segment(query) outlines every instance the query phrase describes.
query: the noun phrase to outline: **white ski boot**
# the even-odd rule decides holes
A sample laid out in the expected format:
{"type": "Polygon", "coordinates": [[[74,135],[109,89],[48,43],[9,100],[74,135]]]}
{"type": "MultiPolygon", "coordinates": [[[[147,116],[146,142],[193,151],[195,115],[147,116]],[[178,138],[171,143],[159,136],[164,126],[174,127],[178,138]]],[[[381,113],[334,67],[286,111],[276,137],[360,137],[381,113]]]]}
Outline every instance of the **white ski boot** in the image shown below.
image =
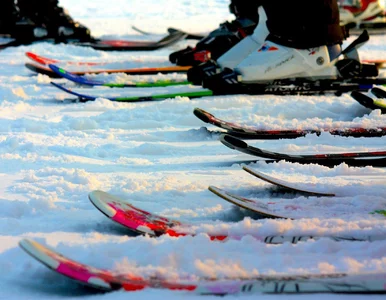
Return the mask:
{"type": "Polygon", "coordinates": [[[313,79],[322,78],[336,78],[338,74],[335,65],[335,61],[341,52],[340,44],[331,47],[323,46],[310,49],[296,49],[280,45],[267,41],[256,51],[251,54],[238,65],[233,70],[239,74],[238,80],[244,83],[248,83],[287,78],[309,78],[313,79]]]}

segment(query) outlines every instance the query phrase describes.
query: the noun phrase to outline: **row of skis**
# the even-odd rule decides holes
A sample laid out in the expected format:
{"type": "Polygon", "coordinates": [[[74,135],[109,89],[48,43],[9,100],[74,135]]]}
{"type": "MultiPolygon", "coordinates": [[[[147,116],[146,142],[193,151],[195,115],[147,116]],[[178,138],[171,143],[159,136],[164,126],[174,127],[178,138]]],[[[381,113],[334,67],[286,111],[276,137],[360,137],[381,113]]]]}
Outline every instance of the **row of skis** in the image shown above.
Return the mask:
{"type": "MultiPolygon", "coordinates": [[[[170,280],[155,277],[147,278],[131,274],[118,274],[112,271],[99,269],[71,260],[47,246],[30,239],[22,239],[19,246],[37,260],[56,272],[87,286],[106,291],[119,290],[133,291],[151,288],[189,291],[204,294],[222,295],[240,293],[386,293],[386,273],[364,273],[352,274],[340,273],[299,275],[295,274],[279,275],[263,275],[245,278],[225,278],[221,279],[205,278],[198,280],[170,280]]],[[[380,137],[386,135],[386,127],[370,128],[340,128],[265,130],[236,124],[218,118],[203,109],[195,108],[193,113],[199,119],[218,128],[219,139],[226,147],[251,155],[251,161],[263,160],[268,163],[282,160],[305,164],[313,163],[331,167],[343,163],[353,166],[386,166],[386,151],[349,153],[335,153],[299,155],[273,152],[251,146],[244,140],[296,138],[311,134],[319,135],[324,132],[334,135],[353,137],[380,137]]],[[[178,73],[187,73],[191,66],[173,66],[154,68],[118,69],[108,69],[107,62],[61,61],[27,52],[26,56],[34,62],[26,63],[26,67],[34,72],[46,75],[52,78],[65,78],[83,88],[99,86],[124,88],[163,87],[174,85],[190,85],[189,81],[165,81],[129,83],[125,84],[93,80],[86,74],[111,73],[139,74],[178,73]],[[71,73],[64,68],[71,67],[71,73]]],[[[96,208],[111,220],[122,225],[133,233],[155,237],[166,235],[176,237],[196,235],[192,225],[153,214],[136,207],[127,201],[102,191],[94,191],[89,194],[89,199],[96,208]]],[[[367,108],[380,110],[386,113],[386,92],[381,86],[386,83],[385,79],[374,81],[378,84],[356,82],[347,89],[347,82],[335,83],[333,93],[350,92],[352,97],[367,108]]],[[[236,195],[211,185],[208,190],[221,198],[237,206],[252,212],[263,218],[294,219],[290,216],[276,214],[264,203],[236,195]]],[[[284,191],[291,191],[305,196],[340,197],[334,193],[272,177],[249,167],[243,166],[243,170],[256,177],[272,184],[284,191]]],[[[312,239],[328,238],[337,241],[371,241],[386,240],[385,235],[339,236],[256,236],[255,239],[268,244],[295,243],[312,239]]],[[[171,94],[145,95],[138,97],[128,97],[123,95],[119,97],[102,96],[112,101],[127,102],[155,101],[180,96],[186,96],[192,98],[211,96],[218,93],[211,90],[204,89],[194,92],[171,94]]],[[[170,45],[188,36],[179,30],[170,30],[169,35],[159,41],[153,42],[122,43],[122,50],[153,50],[170,45]]],[[[52,85],[72,95],[80,101],[94,101],[98,96],[72,90],[64,85],[51,81],[52,85]]],[[[229,234],[206,232],[210,240],[217,242],[243,238],[229,234]]],[[[282,83],[271,83],[262,93],[280,94],[281,89],[275,89],[271,87],[282,83]]],[[[383,69],[386,65],[386,60],[367,61],[383,69]]],[[[110,51],[112,43],[101,46],[89,45],[97,49],[110,51]]],[[[300,92],[291,90],[282,94],[292,94],[300,92]]],[[[386,211],[377,211],[372,213],[385,215],[386,211]]]]}

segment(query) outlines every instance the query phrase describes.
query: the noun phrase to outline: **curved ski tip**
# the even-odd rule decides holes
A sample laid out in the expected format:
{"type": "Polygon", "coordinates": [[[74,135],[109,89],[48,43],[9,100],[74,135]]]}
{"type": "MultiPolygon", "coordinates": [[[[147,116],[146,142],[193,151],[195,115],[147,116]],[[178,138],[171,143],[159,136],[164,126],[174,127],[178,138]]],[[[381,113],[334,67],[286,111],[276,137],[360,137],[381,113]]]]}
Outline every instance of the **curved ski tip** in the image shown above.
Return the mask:
{"type": "Polygon", "coordinates": [[[59,262],[47,254],[47,251],[49,251],[48,253],[52,251],[48,247],[44,246],[37,242],[30,239],[23,239],[19,241],[19,246],[30,255],[54,270],[58,268],[60,264],[59,262]]]}
{"type": "Polygon", "coordinates": [[[373,105],[373,99],[370,97],[358,91],[353,91],[352,93],[351,91],[351,96],[358,102],[367,108],[370,108],[369,105],[373,105]]]}
{"type": "Polygon", "coordinates": [[[206,123],[209,123],[209,119],[207,115],[208,113],[205,111],[199,108],[194,108],[194,111],[193,112],[196,117],[206,123]]]}
{"type": "Polygon", "coordinates": [[[25,55],[29,58],[34,58],[36,55],[34,53],[30,52],[26,51],[28,52],[25,52],[25,55]]]}
{"type": "Polygon", "coordinates": [[[386,98],[386,91],[381,88],[377,87],[375,87],[371,89],[371,93],[378,98],[386,98]]]}
{"type": "Polygon", "coordinates": [[[103,213],[110,218],[114,217],[116,213],[116,210],[112,208],[109,204],[109,203],[114,202],[122,202],[120,199],[112,195],[105,192],[99,190],[95,190],[95,191],[90,192],[88,196],[89,199],[96,208],[97,208],[103,213]]]}
{"type": "Polygon", "coordinates": [[[68,73],[65,70],[53,64],[48,64],[48,67],[53,71],[59,74],[66,73],[68,73]]]}
{"type": "Polygon", "coordinates": [[[226,134],[222,134],[219,139],[222,143],[230,148],[234,149],[239,148],[247,148],[248,146],[248,144],[241,140],[230,135],[226,134]]]}
{"type": "Polygon", "coordinates": [[[210,191],[218,196],[220,196],[223,192],[221,189],[214,186],[209,186],[208,189],[210,191]]]}

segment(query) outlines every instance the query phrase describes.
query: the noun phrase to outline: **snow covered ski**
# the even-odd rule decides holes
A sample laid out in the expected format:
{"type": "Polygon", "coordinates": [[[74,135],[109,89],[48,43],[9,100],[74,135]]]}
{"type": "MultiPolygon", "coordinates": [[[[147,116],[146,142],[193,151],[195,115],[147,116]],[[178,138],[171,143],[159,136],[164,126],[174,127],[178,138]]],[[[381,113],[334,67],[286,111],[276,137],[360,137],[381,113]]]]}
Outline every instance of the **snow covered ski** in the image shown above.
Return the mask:
{"type": "Polygon", "coordinates": [[[149,51],[156,50],[170,46],[186,38],[187,34],[183,32],[177,30],[157,41],[136,41],[114,40],[99,40],[88,42],[77,42],[72,44],[79,46],[83,46],[90,47],[97,50],[110,51],[149,51]]]}
{"type": "Polygon", "coordinates": [[[19,242],[19,246],[31,256],[38,261],[55,272],[70,278],[81,284],[105,291],[121,290],[134,291],[150,288],[176,290],[183,290],[199,294],[210,295],[244,294],[261,293],[275,294],[288,293],[296,294],[305,293],[348,293],[352,294],[371,293],[385,293],[386,273],[337,273],[300,275],[296,274],[274,275],[263,275],[241,278],[210,279],[204,278],[196,280],[169,280],[155,277],[147,278],[130,273],[122,274],[107,270],[98,269],[78,262],[66,257],[52,249],[31,239],[24,239],[19,242]]]}
{"type": "Polygon", "coordinates": [[[111,51],[151,51],[156,50],[170,46],[186,38],[187,34],[183,32],[177,30],[172,32],[171,32],[166,36],[156,41],[149,41],[127,40],[113,40],[93,39],[90,41],[83,41],[71,39],[65,40],[61,39],[57,40],[50,38],[35,39],[21,40],[16,39],[2,44],[0,44],[0,49],[25,45],[29,45],[42,42],[53,43],[53,44],[62,43],[85,47],[90,47],[96,50],[111,51]]]}
{"type": "MultiPolygon", "coordinates": [[[[260,84],[260,90],[256,95],[268,94],[281,95],[319,95],[322,90],[323,90],[322,94],[335,93],[340,93],[350,92],[354,90],[367,91],[373,87],[373,86],[368,79],[366,84],[352,83],[342,82],[342,84],[334,83],[333,87],[324,90],[319,83],[314,82],[316,88],[314,91],[312,86],[308,86],[305,92],[301,87],[299,91],[294,84],[287,88],[284,86],[277,86],[273,87],[270,83],[264,84],[260,84]]],[[[209,96],[222,95],[226,94],[227,90],[214,92],[213,90],[203,89],[192,92],[182,92],[170,94],[160,94],[146,95],[135,97],[142,99],[158,99],[158,100],[170,98],[181,97],[197,98],[209,96]]],[[[143,74],[157,73],[171,73],[174,68],[165,68],[163,72],[161,68],[157,69],[142,69],[120,70],[113,70],[97,71],[97,73],[101,73],[105,72],[110,73],[143,74]]],[[[27,66],[27,67],[36,71],[50,76],[54,78],[62,77],[50,69],[38,66],[38,71],[36,70],[36,66],[27,66]]],[[[67,92],[85,100],[93,100],[97,98],[97,96],[84,94],[80,95],[57,84],[54,85],[67,92]]],[[[115,97],[106,95],[104,98],[112,100],[118,98],[122,101],[127,98],[130,103],[132,101],[132,97],[124,96],[115,97]]],[[[84,75],[86,72],[77,72],[76,75],[84,75]]],[[[92,71],[88,71],[88,73],[96,73],[92,71]]],[[[386,79],[383,80],[386,84],[386,79]]],[[[376,80],[377,84],[380,82],[376,80]]],[[[185,71],[181,70],[179,71],[183,72],[185,71]]],[[[254,92],[258,92],[255,89],[254,92]]]]}
{"type": "Polygon", "coordinates": [[[163,87],[181,85],[188,85],[191,83],[187,81],[162,80],[160,81],[150,82],[126,83],[112,83],[94,80],[86,78],[87,77],[77,75],[67,71],[62,68],[58,67],[57,65],[49,64],[49,68],[57,74],[57,75],[69,80],[79,85],[90,86],[102,86],[119,88],[134,87],[163,87]]]}
{"type": "Polygon", "coordinates": [[[103,65],[107,63],[105,62],[95,62],[75,61],[63,61],[46,57],[44,56],[39,55],[33,52],[26,52],[25,55],[34,62],[43,65],[55,64],[74,65],[78,65],[82,66],[83,65],[88,66],[92,66],[103,65]]]}
{"type": "MultiPolygon", "coordinates": [[[[71,73],[79,76],[89,74],[93,74],[110,73],[108,74],[117,73],[122,73],[132,75],[155,75],[160,73],[164,74],[173,73],[186,73],[190,67],[172,66],[167,67],[147,68],[141,68],[119,69],[84,69],[80,71],[75,71],[71,73]]],[[[25,66],[28,69],[36,73],[46,75],[52,78],[62,78],[62,76],[58,75],[47,66],[39,65],[31,63],[26,63],[25,66]]]]}
{"type": "Polygon", "coordinates": [[[102,96],[96,96],[83,94],[76,92],[57,83],[51,82],[52,85],[63,91],[72,95],[76,96],[78,100],[82,102],[85,101],[93,101],[98,98],[102,98],[117,102],[126,102],[130,103],[139,102],[156,101],[160,101],[171,98],[179,97],[200,98],[206,96],[210,96],[213,94],[209,91],[201,90],[202,91],[179,93],[174,93],[157,95],[141,96],[120,96],[116,97],[102,96]]]}
{"type": "Polygon", "coordinates": [[[287,154],[269,151],[251,146],[244,141],[230,135],[224,134],[220,136],[220,141],[226,146],[230,148],[241,152],[247,154],[259,157],[266,159],[270,159],[278,161],[283,160],[303,164],[318,164],[332,167],[340,164],[345,163],[351,166],[367,166],[386,167],[386,151],[374,151],[362,152],[340,153],[318,154],[301,155],[297,154],[287,154]]]}
{"type": "MultiPolygon", "coordinates": [[[[271,202],[267,203],[254,199],[250,199],[236,195],[224,190],[214,186],[209,186],[209,190],[216,195],[230,203],[247,210],[252,212],[256,214],[261,218],[278,219],[293,219],[310,218],[306,214],[303,216],[291,216],[285,215],[281,213],[277,213],[269,208],[269,204],[276,204],[271,202]]],[[[302,210],[301,204],[295,206],[291,205],[288,207],[292,210],[302,210]]],[[[384,216],[384,211],[373,211],[368,214],[376,214],[384,216]]],[[[277,186],[281,183],[273,181],[277,186]]],[[[321,194],[317,196],[322,196],[321,194]]]]}
{"type": "Polygon", "coordinates": [[[195,116],[204,122],[218,127],[225,130],[227,134],[246,139],[292,139],[305,136],[308,134],[314,134],[319,135],[323,132],[327,132],[333,135],[352,137],[377,137],[386,135],[386,127],[370,128],[344,128],[340,129],[338,128],[318,130],[312,129],[284,129],[280,130],[256,129],[251,126],[245,126],[223,120],[216,117],[210,113],[200,108],[195,108],[193,112],[195,116]]]}
{"type": "MultiPolygon", "coordinates": [[[[192,224],[169,219],[165,217],[156,215],[138,208],[126,201],[108,193],[101,191],[94,191],[89,194],[89,199],[96,208],[113,221],[123,226],[129,230],[138,234],[147,235],[154,237],[165,235],[176,237],[189,236],[193,236],[197,233],[194,232],[192,224]]],[[[321,236],[301,235],[278,235],[264,236],[257,234],[252,234],[253,238],[268,244],[281,244],[287,242],[293,243],[324,238],[332,239],[336,241],[373,241],[386,239],[385,235],[325,235],[321,236]]],[[[243,237],[239,235],[234,235],[222,231],[217,234],[206,232],[212,241],[224,241],[230,239],[239,239],[243,237]]]]}
{"type": "Polygon", "coordinates": [[[241,167],[247,172],[252,175],[262,180],[277,186],[281,188],[287,189],[294,192],[305,194],[311,196],[318,196],[333,197],[336,195],[333,193],[321,192],[317,190],[312,186],[308,186],[294,183],[285,181],[281,179],[275,178],[264,173],[248,167],[246,166],[241,167]]]}

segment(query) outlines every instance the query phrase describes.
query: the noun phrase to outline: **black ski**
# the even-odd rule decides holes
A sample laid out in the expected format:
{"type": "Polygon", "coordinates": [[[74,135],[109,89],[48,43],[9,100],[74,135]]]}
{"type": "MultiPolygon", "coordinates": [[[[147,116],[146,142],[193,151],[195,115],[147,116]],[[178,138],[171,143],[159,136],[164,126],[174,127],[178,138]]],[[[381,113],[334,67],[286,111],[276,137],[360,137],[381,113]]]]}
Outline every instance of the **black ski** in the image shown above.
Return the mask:
{"type": "Polygon", "coordinates": [[[80,46],[90,47],[97,50],[110,51],[151,51],[170,46],[186,38],[187,33],[176,30],[168,34],[168,35],[157,41],[138,41],[116,40],[112,40],[94,39],[90,41],[68,40],[57,40],[50,38],[40,39],[18,40],[14,40],[1,44],[0,45],[0,49],[4,49],[10,47],[15,47],[23,45],[30,45],[35,43],[44,42],[51,43],[55,44],[62,43],[70,44],[80,46]]]}
{"type": "Polygon", "coordinates": [[[386,151],[375,151],[363,152],[341,153],[319,154],[304,155],[288,154],[273,152],[251,146],[239,139],[229,135],[224,134],[220,136],[220,140],[225,146],[243,153],[264,158],[278,161],[283,160],[290,162],[305,164],[318,164],[332,167],[340,164],[345,163],[351,166],[364,167],[362,166],[386,167],[386,151]]]}
{"type": "MultiPolygon", "coordinates": [[[[369,96],[357,91],[353,91],[351,94],[352,98],[354,99],[363,106],[369,109],[373,110],[380,109],[382,114],[386,114],[386,98],[385,100],[381,99],[374,99],[369,96]]],[[[382,96],[382,93],[386,93],[386,92],[378,88],[374,88],[370,91],[377,97],[382,96]]]]}
{"type": "Polygon", "coordinates": [[[352,128],[343,128],[341,129],[337,128],[321,130],[309,129],[294,129],[272,130],[257,129],[237,124],[220,119],[205,110],[196,107],[193,112],[195,116],[204,122],[218,127],[225,130],[227,134],[245,139],[292,139],[305,136],[309,134],[314,134],[319,135],[323,132],[327,132],[334,135],[349,137],[378,137],[386,135],[386,127],[370,128],[364,128],[360,127],[352,128]]]}

